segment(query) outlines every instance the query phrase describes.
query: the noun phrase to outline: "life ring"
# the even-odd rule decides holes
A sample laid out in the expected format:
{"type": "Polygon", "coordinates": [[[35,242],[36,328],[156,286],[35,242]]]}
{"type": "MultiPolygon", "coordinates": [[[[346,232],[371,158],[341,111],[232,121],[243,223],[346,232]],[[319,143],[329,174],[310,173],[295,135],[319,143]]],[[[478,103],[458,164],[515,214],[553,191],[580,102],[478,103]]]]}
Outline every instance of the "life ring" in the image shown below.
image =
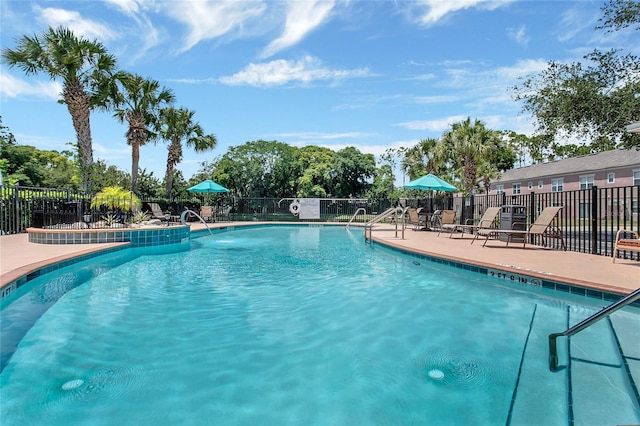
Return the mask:
{"type": "Polygon", "coordinates": [[[298,200],[296,199],[290,204],[289,208],[290,212],[294,215],[298,215],[300,207],[300,204],[298,200]]]}

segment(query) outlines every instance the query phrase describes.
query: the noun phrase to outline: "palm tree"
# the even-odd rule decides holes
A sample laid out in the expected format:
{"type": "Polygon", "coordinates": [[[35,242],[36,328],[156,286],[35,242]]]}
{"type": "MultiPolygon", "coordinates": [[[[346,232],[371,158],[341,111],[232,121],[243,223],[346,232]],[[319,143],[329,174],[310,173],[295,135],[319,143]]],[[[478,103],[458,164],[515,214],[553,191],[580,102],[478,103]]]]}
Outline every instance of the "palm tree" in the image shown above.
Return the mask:
{"type": "Polygon", "coordinates": [[[454,168],[462,168],[462,180],[464,189],[467,194],[471,194],[476,184],[478,165],[486,159],[497,144],[497,132],[487,129],[481,121],[476,119],[472,126],[470,117],[461,122],[453,124],[451,130],[446,132],[437,147],[436,151],[438,158],[448,163],[454,168]]]}
{"type": "Polygon", "coordinates": [[[435,149],[438,143],[438,140],[434,138],[421,139],[418,144],[404,151],[404,157],[401,163],[402,168],[409,175],[410,179],[415,179],[427,173],[439,174],[441,165],[439,159],[436,155],[435,149]]]}
{"type": "Polygon", "coordinates": [[[173,107],[170,107],[160,110],[160,128],[159,137],[165,140],[169,141],[165,180],[165,189],[167,198],[171,198],[172,185],[175,166],[182,161],[183,154],[182,149],[182,141],[185,140],[186,146],[193,147],[196,152],[200,152],[215,148],[217,141],[215,135],[211,134],[207,135],[199,124],[193,122],[193,117],[196,112],[183,108],[177,109],[173,107]]]}
{"type": "Polygon", "coordinates": [[[93,164],[93,154],[90,124],[90,110],[98,105],[96,93],[104,80],[110,78],[116,66],[116,58],[108,54],[106,48],[98,42],[76,37],[69,29],[62,27],[55,29],[50,27],[47,31],[33,37],[25,36],[18,40],[16,49],[3,48],[2,59],[9,67],[18,66],[28,75],[34,75],[42,72],[48,74],[51,79],[63,79],[62,102],[67,105],[76,134],[82,189],[85,191],[91,188],[91,168],[93,164]]]}
{"type": "Polygon", "coordinates": [[[173,102],[175,98],[171,90],[161,87],[158,81],[144,78],[140,76],[120,71],[116,77],[120,87],[115,86],[111,89],[118,89],[110,94],[113,103],[115,111],[114,115],[122,123],[127,122],[129,127],[126,133],[127,142],[132,148],[131,192],[136,193],[139,168],[140,147],[145,144],[148,140],[157,137],[153,130],[157,128],[159,121],[159,112],[165,105],[173,102]]]}

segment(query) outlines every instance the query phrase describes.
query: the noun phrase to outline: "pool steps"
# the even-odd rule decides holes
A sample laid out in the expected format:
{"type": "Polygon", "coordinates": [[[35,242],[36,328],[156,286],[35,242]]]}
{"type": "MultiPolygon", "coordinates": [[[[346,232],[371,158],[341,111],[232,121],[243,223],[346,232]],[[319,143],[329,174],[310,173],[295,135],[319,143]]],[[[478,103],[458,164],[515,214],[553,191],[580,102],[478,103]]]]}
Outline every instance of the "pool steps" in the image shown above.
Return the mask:
{"type": "Polygon", "coordinates": [[[554,373],[549,371],[542,383],[533,372],[548,368],[546,353],[547,349],[547,336],[555,330],[577,324],[598,310],[568,306],[564,315],[559,315],[556,309],[538,305],[532,321],[532,327],[528,336],[522,336],[523,354],[522,368],[515,386],[511,410],[507,415],[506,425],[553,424],[581,425],[634,424],[640,423],[640,401],[636,388],[640,380],[640,320],[621,311],[612,314],[608,319],[597,323],[580,333],[560,341],[558,346],[561,369],[554,373]],[[560,395],[556,389],[563,389],[560,395]]]}

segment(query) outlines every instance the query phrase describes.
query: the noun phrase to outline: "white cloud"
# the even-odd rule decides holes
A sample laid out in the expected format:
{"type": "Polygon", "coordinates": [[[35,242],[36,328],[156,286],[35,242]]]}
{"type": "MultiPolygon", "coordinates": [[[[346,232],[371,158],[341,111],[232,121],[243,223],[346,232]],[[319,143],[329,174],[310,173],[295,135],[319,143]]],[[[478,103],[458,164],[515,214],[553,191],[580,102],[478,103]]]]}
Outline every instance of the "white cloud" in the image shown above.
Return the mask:
{"type": "Polygon", "coordinates": [[[266,4],[260,1],[215,1],[194,0],[186,2],[171,2],[163,3],[168,14],[174,19],[187,25],[188,29],[188,34],[181,52],[187,51],[200,42],[204,40],[214,39],[225,35],[236,29],[241,29],[246,21],[260,16],[266,11],[266,4]]]}
{"type": "Polygon", "coordinates": [[[251,63],[243,70],[233,75],[220,78],[221,83],[230,85],[270,86],[283,85],[292,82],[298,82],[307,83],[318,80],[340,80],[348,78],[363,77],[369,75],[369,71],[365,69],[343,70],[334,70],[324,67],[321,61],[308,55],[297,61],[277,60],[265,63],[257,64],[251,63]]]}
{"type": "Polygon", "coordinates": [[[28,82],[14,77],[2,70],[0,70],[0,93],[2,97],[13,98],[24,97],[32,97],[56,100],[61,98],[62,87],[60,83],[53,81],[35,81],[31,80],[28,82]]]}
{"type": "Polygon", "coordinates": [[[98,142],[94,140],[92,145],[95,154],[100,156],[100,158],[105,159],[127,159],[131,157],[131,148],[130,148],[123,144],[121,144],[122,148],[113,148],[114,144],[111,142],[107,142],[108,146],[102,143],[98,142]]]}
{"type": "Polygon", "coordinates": [[[124,13],[130,15],[134,15],[140,12],[141,6],[140,8],[140,3],[136,0],[104,0],[107,4],[111,4],[124,13]]]}
{"type": "Polygon", "coordinates": [[[436,23],[449,14],[457,11],[472,8],[478,8],[486,10],[493,10],[505,4],[509,3],[514,0],[497,0],[493,1],[485,0],[421,0],[413,3],[411,6],[419,10],[419,16],[417,20],[420,24],[428,26],[436,23]],[[426,7],[426,12],[423,11],[426,7]]]}
{"type": "Polygon", "coordinates": [[[329,16],[335,4],[335,1],[328,1],[324,0],[316,1],[306,0],[308,1],[289,1],[287,15],[283,32],[281,36],[270,43],[265,49],[262,55],[263,58],[269,57],[280,51],[298,43],[308,34],[323,23],[329,16]]]}
{"type": "Polygon", "coordinates": [[[560,21],[558,24],[559,32],[562,32],[558,37],[558,41],[565,42],[574,38],[582,31],[587,30],[589,34],[591,34],[598,18],[590,11],[586,11],[580,5],[567,10],[563,13],[560,21]]]}
{"type": "Polygon", "coordinates": [[[139,59],[145,56],[147,52],[160,43],[161,39],[160,32],[156,29],[151,20],[147,15],[149,7],[155,4],[152,2],[141,0],[103,0],[108,4],[135,21],[135,27],[127,22],[125,33],[131,34],[126,39],[133,42],[130,44],[139,50],[132,57],[130,62],[134,63],[139,59]]]}
{"type": "Polygon", "coordinates": [[[453,123],[459,122],[465,120],[468,116],[460,115],[456,115],[448,117],[435,120],[418,120],[394,124],[394,126],[402,127],[407,129],[414,130],[425,130],[435,132],[443,132],[449,129],[453,123]]]}
{"type": "Polygon", "coordinates": [[[439,96],[417,96],[413,98],[413,102],[420,104],[448,103],[455,101],[460,98],[456,96],[450,95],[443,95],[439,96]]]}
{"type": "Polygon", "coordinates": [[[55,28],[63,26],[73,31],[76,36],[83,37],[91,40],[96,39],[103,41],[113,40],[118,38],[117,34],[109,29],[109,27],[99,22],[92,20],[83,18],[80,13],[75,11],[49,7],[45,8],[35,5],[33,11],[39,21],[47,26],[55,28]]]}
{"type": "Polygon", "coordinates": [[[517,28],[511,28],[507,29],[507,33],[509,37],[513,39],[517,43],[524,46],[527,46],[531,38],[528,36],[526,26],[522,25],[517,28]]]}

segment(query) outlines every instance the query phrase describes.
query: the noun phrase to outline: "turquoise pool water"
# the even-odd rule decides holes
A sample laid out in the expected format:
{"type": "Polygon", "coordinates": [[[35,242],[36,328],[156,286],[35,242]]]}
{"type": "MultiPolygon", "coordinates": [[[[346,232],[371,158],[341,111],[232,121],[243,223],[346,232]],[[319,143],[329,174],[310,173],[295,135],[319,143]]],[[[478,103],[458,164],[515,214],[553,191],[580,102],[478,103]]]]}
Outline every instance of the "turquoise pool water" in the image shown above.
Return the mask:
{"type": "MultiPolygon", "coordinates": [[[[73,265],[34,280],[2,303],[3,369],[1,375],[1,425],[47,424],[260,425],[555,424],[616,424],[640,419],[640,411],[629,387],[624,384],[619,361],[610,361],[611,341],[604,345],[598,330],[575,342],[570,355],[591,360],[583,377],[603,376],[614,385],[612,392],[599,388],[593,399],[602,402],[598,408],[589,399],[571,413],[566,403],[568,391],[576,399],[595,385],[587,380],[586,390],[567,387],[567,371],[551,374],[546,367],[546,336],[593,313],[603,302],[542,289],[512,285],[476,273],[436,264],[363,242],[362,231],[333,227],[273,227],[237,230],[194,239],[190,243],[155,249],[129,249],[73,265]]],[[[614,324],[620,335],[637,333],[640,316],[634,309],[618,312],[614,324]]],[[[568,357],[564,348],[560,362],[568,357]]]]}

